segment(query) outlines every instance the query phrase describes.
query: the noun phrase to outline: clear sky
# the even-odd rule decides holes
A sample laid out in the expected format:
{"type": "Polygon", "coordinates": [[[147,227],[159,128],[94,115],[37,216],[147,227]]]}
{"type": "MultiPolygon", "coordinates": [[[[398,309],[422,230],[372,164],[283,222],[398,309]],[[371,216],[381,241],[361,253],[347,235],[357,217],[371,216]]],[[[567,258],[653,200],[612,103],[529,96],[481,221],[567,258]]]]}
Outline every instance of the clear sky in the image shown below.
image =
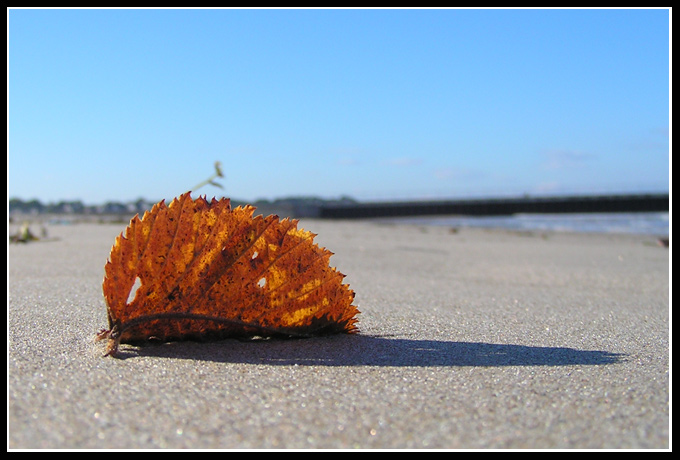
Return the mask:
{"type": "Polygon", "coordinates": [[[50,202],[81,199],[86,205],[143,198],[156,200],[178,196],[212,174],[214,161],[222,162],[224,190],[208,185],[196,193],[250,200],[305,195],[335,198],[345,195],[362,200],[379,200],[489,196],[668,191],[670,153],[669,10],[294,10],[206,10],[8,9],[8,196],[50,202]]]}

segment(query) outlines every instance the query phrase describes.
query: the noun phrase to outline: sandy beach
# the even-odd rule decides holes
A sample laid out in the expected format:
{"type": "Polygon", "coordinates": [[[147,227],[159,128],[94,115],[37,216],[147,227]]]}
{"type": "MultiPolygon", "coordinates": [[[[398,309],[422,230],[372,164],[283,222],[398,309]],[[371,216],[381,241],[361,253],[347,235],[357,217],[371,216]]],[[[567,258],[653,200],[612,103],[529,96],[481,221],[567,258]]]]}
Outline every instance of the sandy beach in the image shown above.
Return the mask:
{"type": "Polygon", "coordinates": [[[297,340],[185,342],[139,347],[123,345],[120,359],[102,358],[103,344],[92,341],[97,330],[106,326],[106,307],[102,294],[103,268],[116,235],[124,229],[124,224],[53,225],[47,228],[51,240],[8,246],[8,449],[478,449],[669,449],[669,251],[650,236],[504,231],[309,219],[299,225],[318,234],[315,241],[335,253],[331,260],[356,293],[360,334],[297,340]]]}

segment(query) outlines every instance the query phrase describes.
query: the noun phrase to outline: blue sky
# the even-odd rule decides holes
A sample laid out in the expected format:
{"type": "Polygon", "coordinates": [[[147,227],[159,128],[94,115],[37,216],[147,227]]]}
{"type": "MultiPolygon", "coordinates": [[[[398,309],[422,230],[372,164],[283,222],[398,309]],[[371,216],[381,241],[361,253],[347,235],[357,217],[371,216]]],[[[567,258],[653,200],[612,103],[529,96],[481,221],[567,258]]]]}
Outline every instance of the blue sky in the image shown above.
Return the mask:
{"type": "Polygon", "coordinates": [[[308,194],[332,199],[346,194],[359,200],[382,200],[535,194],[612,193],[669,190],[669,10],[652,10],[207,10],[9,9],[8,20],[8,196],[52,202],[79,199],[89,205],[115,200],[174,198],[209,176],[216,160],[222,162],[224,190],[208,185],[196,193],[250,200],[308,194]]]}

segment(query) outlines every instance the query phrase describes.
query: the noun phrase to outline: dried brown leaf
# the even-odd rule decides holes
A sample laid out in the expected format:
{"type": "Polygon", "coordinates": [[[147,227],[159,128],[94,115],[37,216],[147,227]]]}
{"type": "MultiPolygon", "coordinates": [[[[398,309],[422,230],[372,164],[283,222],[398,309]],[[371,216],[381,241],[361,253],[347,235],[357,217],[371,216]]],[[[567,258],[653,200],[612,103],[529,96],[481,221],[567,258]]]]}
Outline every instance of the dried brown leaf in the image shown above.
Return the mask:
{"type": "Polygon", "coordinates": [[[258,216],[253,217],[254,206],[231,208],[229,199],[207,201],[203,196],[195,200],[187,192],[167,205],[162,200],[140,219],[137,215],[116,239],[105,267],[103,289],[108,311],[109,329],[99,332],[98,339],[108,339],[106,355],[115,355],[120,343],[132,343],[153,339],[164,341],[191,339],[208,340],[236,337],[264,336],[301,337],[356,331],[356,307],[352,305],[354,293],[343,281],[344,275],[328,264],[332,253],[312,242],[315,234],[297,227],[297,220],[258,216]]]}

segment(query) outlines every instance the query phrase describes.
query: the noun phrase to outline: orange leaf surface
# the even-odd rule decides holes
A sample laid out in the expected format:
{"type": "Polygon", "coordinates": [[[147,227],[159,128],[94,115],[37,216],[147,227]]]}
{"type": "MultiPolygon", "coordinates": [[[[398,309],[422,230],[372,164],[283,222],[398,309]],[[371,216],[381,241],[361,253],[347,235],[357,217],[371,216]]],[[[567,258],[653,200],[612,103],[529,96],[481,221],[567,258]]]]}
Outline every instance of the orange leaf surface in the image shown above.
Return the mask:
{"type": "Polygon", "coordinates": [[[230,337],[273,336],[303,337],[355,331],[357,309],[352,304],[354,293],[343,281],[344,275],[328,264],[332,253],[312,242],[315,234],[298,228],[296,220],[257,216],[253,218],[254,206],[232,208],[228,199],[207,201],[202,196],[195,200],[187,192],[167,205],[162,200],[140,218],[136,215],[123,233],[117,237],[106,265],[103,292],[107,304],[109,328],[98,333],[98,339],[108,339],[106,355],[115,355],[120,343],[132,343],[153,339],[164,341],[191,339],[210,340],[230,337]]]}

